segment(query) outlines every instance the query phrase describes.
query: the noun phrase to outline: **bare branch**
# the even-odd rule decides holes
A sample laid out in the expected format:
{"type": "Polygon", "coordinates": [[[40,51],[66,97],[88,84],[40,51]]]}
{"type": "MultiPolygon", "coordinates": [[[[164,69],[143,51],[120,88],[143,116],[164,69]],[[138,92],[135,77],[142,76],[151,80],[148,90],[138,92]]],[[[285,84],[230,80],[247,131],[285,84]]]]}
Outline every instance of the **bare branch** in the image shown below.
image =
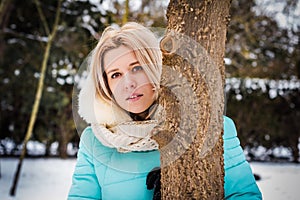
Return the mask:
{"type": "Polygon", "coordinates": [[[41,19],[47,35],[50,35],[50,32],[48,24],[46,19],[41,8],[40,2],[37,0],[35,0],[35,3],[39,14],[41,19]]]}

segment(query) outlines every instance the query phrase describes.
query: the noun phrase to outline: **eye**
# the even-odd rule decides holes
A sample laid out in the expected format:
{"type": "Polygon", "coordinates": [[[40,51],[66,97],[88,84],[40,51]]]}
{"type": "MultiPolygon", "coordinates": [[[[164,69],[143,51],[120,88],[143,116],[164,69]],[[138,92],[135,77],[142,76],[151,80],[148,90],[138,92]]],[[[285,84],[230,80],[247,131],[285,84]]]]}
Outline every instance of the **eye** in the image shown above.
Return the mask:
{"type": "Polygon", "coordinates": [[[132,68],[132,72],[135,72],[143,70],[143,67],[141,66],[136,66],[132,68]]]}
{"type": "Polygon", "coordinates": [[[111,76],[111,79],[115,79],[119,77],[120,75],[121,77],[121,73],[117,72],[115,74],[114,72],[111,76]]]}

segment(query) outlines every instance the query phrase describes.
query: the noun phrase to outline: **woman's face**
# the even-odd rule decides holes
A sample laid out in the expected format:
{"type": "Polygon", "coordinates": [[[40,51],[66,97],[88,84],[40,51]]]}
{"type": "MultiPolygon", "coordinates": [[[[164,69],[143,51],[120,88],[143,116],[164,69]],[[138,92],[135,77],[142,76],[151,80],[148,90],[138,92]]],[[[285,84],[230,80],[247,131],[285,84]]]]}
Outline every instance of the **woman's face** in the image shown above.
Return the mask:
{"type": "Polygon", "coordinates": [[[120,47],[110,50],[104,55],[104,69],[107,76],[108,84],[111,91],[116,101],[120,107],[129,112],[137,114],[142,112],[146,110],[151,106],[155,99],[155,93],[153,89],[154,88],[148,77],[136,57],[132,50],[124,46],[120,46],[120,47]]]}

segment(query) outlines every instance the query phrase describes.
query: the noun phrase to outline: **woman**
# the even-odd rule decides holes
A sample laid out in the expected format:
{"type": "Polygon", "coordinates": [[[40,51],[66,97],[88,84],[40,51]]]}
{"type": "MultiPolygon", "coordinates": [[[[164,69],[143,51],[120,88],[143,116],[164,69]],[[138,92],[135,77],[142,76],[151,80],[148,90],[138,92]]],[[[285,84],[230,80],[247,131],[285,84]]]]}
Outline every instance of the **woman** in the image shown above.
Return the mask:
{"type": "MultiPolygon", "coordinates": [[[[68,199],[133,199],[153,199],[153,190],[147,190],[146,180],[147,174],[154,168],[161,165],[157,142],[151,138],[151,131],[157,123],[157,116],[160,110],[156,103],[161,73],[162,57],[159,47],[159,43],[152,32],[137,23],[127,23],[117,31],[111,27],[106,29],[93,52],[90,67],[90,72],[85,84],[79,94],[79,113],[91,125],[84,130],[81,138],[76,167],[73,176],[73,180],[68,199]]],[[[225,199],[261,199],[261,194],[257,186],[249,165],[246,161],[239,143],[234,124],[231,119],[224,117],[224,145],[225,181],[224,185],[225,193],[225,199]]]]}

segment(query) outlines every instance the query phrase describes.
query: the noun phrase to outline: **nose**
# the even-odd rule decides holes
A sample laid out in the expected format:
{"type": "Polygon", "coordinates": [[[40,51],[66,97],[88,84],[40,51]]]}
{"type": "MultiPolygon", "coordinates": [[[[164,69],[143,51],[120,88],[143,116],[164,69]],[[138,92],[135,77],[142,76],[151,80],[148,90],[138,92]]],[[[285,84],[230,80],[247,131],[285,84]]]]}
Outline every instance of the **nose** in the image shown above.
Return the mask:
{"type": "Polygon", "coordinates": [[[135,89],[137,85],[136,80],[129,74],[127,74],[124,78],[124,83],[123,83],[126,90],[135,89]]]}

